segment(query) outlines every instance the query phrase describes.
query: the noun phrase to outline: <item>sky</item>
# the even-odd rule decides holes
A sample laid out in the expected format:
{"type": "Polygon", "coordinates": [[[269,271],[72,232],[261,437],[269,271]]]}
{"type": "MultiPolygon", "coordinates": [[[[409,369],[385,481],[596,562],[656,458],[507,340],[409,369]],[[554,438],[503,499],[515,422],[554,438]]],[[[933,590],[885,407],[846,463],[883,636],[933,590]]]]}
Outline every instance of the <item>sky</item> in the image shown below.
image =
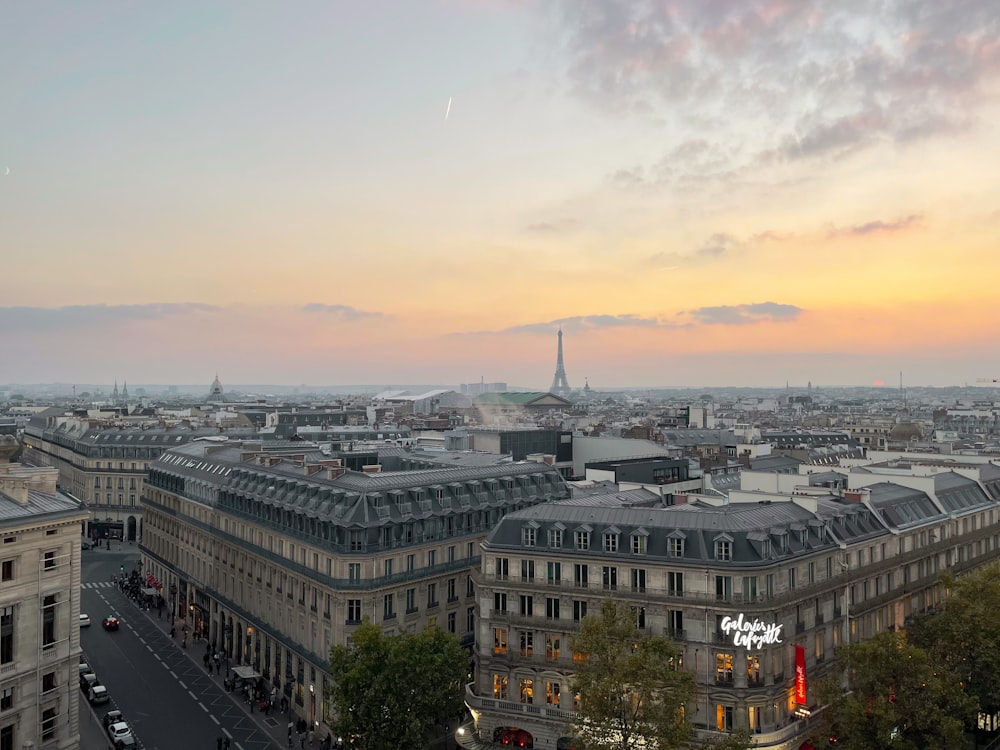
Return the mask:
{"type": "Polygon", "coordinates": [[[869,385],[878,381],[944,386],[1000,376],[997,288],[1000,254],[1000,4],[993,0],[550,0],[379,0],[371,2],[40,2],[7,4],[0,61],[0,383],[211,383],[338,384],[505,382],[544,390],[553,382],[557,329],[564,330],[565,364],[570,386],[869,385]]]}

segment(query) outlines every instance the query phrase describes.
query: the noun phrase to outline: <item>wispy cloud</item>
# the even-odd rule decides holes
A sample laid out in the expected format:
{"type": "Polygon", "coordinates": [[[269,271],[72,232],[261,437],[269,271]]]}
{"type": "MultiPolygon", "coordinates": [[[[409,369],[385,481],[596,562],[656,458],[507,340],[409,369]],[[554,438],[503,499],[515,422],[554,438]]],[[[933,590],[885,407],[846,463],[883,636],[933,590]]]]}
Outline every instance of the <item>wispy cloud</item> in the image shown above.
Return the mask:
{"type": "Polygon", "coordinates": [[[662,121],[677,140],[650,164],[619,169],[611,178],[622,186],[674,184],[708,175],[731,175],[770,162],[790,163],[843,156],[885,142],[901,144],[963,132],[976,124],[976,116],[992,99],[981,94],[1000,82],[1000,48],[995,39],[1000,10],[994,0],[890,0],[878,3],[830,3],[823,0],[662,3],[658,0],[608,0],[601,2],[564,1],[551,17],[553,38],[564,56],[566,82],[577,96],[617,117],[630,115],[662,121]]]}
{"type": "Polygon", "coordinates": [[[878,220],[871,221],[846,227],[833,227],[829,229],[828,236],[832,237],[851,236],[865,236],[877,234],[889,234],[908,230],[920,224],[923,219],[923,214],[912,214],[898,219],[888,221],[878,220]]]}
{"type": "Polygon", "coordinates": [[[698,323],[712,325],[743,325],[760,322],[771,321],[788,321],[796,319],[804,310],[796,305],[769,302],[736,305],[718,306],[708,306],[686,311],[686,315],[698,323]]]}
{"type": "Polygon", "coordinates": [[[524,230],[531,233],[548,234],[558,233],[571,230],[575,228],[577,224],[577,220],[570,218],[563,218],[550,221],[543,221],[531,223],[525,226],[524,230]]]}
{"type": "Polygon", "coordinates": [[[715,233],[690,253],[666,252],[660,252],[648,257],[645,262],[647,266],[657,270],[672,270],[683,267],[698,266],[728,258],[746,247],[746,243],[731,234],[725,233],[715,233]]]}
{"type": "Polygon", "coordinates": [[[346,322],[350,322],[368,319],[380,318],[384,317],[382,313],[378,312],[361,310],[348,305],[316,303],[310,303],[303,306],[304,311],[312,313],[321,313],[326,314],[346,322]]]}
{"type": "Polygon", "coordinates": [[[41,332],[68,329],[94,328],[109,324],[133,321],[150,321],[191,314],[214,313],[222,309],[217,306],[200,303],[151,303],[135,305],[108,305],[104,304],[76,305],[50,308],[21,306],[13,307],[0,307],[0,330],[41,332]]]}
{"type": "Polygon", "coordinates": [[[568,317],[541,322],[523,324],[498,330],[463,332],[453,335],[527,334],[553,335],[560,327],[566,332],[579,333],[591,330],[620,328],[671,329],[689,328],[695,325],[745,325],[758,322],[795,320],[804,310],[794,305],[771,302],[764,302],[729,306],[704,307],[685,311],[672,316],[646,316],[630,314],[600,314],[568,317]]]}

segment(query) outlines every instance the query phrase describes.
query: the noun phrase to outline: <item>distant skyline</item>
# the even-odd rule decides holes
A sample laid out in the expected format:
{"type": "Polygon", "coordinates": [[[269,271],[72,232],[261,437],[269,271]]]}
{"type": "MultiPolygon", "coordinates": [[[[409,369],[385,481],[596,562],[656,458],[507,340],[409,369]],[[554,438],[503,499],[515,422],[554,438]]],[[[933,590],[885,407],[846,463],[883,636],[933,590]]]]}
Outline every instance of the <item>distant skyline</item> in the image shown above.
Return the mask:
{"type": "Polygon", "coordinates": [[[501,381],[546,390],[555,370],[556,330],[562,325],[569,385],[782,386],[786,383],[895,386],[900,370],[913,385],[960,385],[1000,376],[997,283],[1000,266],[1000,6],[993,0],[845,0],[693,0],[614,2],[499,0],[349,3],[131,3],[96,0],[83,6],[17,3],[6,9],[0,96],[5,111],[0,143],[0,382],[209,383],[217,371],[223,381],[286,384],[501,381]]]}

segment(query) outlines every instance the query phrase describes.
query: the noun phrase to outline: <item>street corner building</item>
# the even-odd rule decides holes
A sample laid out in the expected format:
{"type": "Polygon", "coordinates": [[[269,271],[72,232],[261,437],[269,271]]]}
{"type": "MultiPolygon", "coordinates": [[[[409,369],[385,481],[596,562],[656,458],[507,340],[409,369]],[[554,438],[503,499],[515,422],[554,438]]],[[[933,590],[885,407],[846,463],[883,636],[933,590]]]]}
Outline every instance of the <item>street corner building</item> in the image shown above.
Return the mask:
{"type": "Polygon", "coordinates": [[[475,592],[471,576],[480,563],[480,543],[504,514],[570,496],[568,487],[556,468],[542,463],[510,461],[498,455],[482,466],[442,467],[431,461],[417,469],[412,455],[391,446],[378,449],[378,462],[351,471],[351,454],[334,455],[314,444],[276,445],[220,440],[196,440],[166,452],[151,465],[144,499],[143,570],[159,580],[172,613],[219,650],[241,674],[258,681],[286,701],[296,717],[325,735],[332,717],[327,692],[330,646],[349,643],[352,633],[365,617],[388,633],[414,632],[432,623],[452,633],[471,650],[475,631],[475,592]]]}
{"type": "Polygon", "coordinates": [[[548,503],[505,515],[484,542],[481,565],[475,579],[477,596],[476,676],[465,692],[473,723],[460,729],[455,738],[466,748],[488,748],[495,744],[564,749],[574,746],[570,727],[578,701],[571,689],[575,663],[586,656],[573,652],[571,643],[584,617],[599,611],[601,601],[610,596],[633,607],[637,629],[673,639],[683,651],[683,666],[695,676],[698,697],[685,710],[695,729],[695,739],[705,741],[742,727],[751,729],[760,748],[795,749],[808,737],[823,710],[813,688],[832,668],[834,648],[903,626],[911,615],[929,610],[940,601],[939,575],[947,569],[959,574],[1000,558],[1000,467],[922,468],[878,467],[805,475],[744,472],[743,488],[722,496],[677,496],[675,506],[642,489],[548,503]]]}
{"type": "Polygon", "coordinates": [[[88,514],[79,501],[57,490],[57,469],[9,463],[0,449],[0,607],[0,748],[53,748],[75,750],[79,747],[77,665],[81,651],[79,629],[81,566],[80,535],[88,514]]]}

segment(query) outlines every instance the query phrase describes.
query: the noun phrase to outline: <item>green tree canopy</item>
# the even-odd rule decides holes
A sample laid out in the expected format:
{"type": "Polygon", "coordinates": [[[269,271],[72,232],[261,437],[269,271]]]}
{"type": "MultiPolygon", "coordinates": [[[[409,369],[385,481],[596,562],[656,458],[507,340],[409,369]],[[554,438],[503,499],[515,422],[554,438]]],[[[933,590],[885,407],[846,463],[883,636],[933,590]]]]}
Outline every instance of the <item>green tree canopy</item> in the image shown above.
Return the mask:
{"type": "MultiPolygon", "coordinates": [[[[968,693],[976,699],[979,709],[990,714],[1000,711],[1000,604],[1000,568],[991,564],[959,579],[945,577],[944,584],[951,591],[950,595],[937,609],[936,613],[918,617],[908,629],[911,642],[928,651],[938,663],[944,664],[960,676],[968,693]]],[[[967,725],[971,725],[975,718],[974,713],[966,717],[967,725]]]]}
{"type": "Polygon", "coordinates": [[[684,716],[684,708],[694,695],[693,677],[680,668],[680,650],[667,637],[650,635],[636,628],[636,615],[628,605],[608,599],[603,602],[599,614],[584,617],[579,633],[573,640],[573,650],[586,656],[586,661],[578,665],[573,680],[573,689],[581,701],[574,724],[574,731],[588,750],[666,750],[681,746],[690,734],[691,728],[684,716]]]}
{"type": "Polygon", "coordinates": [[[828,717],[842,746],[856,750],[935,750],[941,748],[958,748],[963,746],[963,719],[974,706],[974,701],[964,692],[960,679],[945,666],[940,664],[926,651],[908,642],[904,632],[884,632],[866,641],[842,647],[837,654],[838,671],[847,674],[849,685],[848,693],[833,679],[822,688],[822,698],[829,702],[828,717]]]}
{"type": "Polygon", "coordinates": [[[463,686],[467,674],[469,658],[455,636],[433,626],[417,633],[388,636],[378,627],[365,620],[353,633],[351,647],[333,646],[330,653],[331,695],[335,716],[332,726],[333,732],[350,739],[359,750],[394,750],[411,747],[424,747],[429,734],[438,724],[446,723],[461,711],[463,704],[463,686]]]}

